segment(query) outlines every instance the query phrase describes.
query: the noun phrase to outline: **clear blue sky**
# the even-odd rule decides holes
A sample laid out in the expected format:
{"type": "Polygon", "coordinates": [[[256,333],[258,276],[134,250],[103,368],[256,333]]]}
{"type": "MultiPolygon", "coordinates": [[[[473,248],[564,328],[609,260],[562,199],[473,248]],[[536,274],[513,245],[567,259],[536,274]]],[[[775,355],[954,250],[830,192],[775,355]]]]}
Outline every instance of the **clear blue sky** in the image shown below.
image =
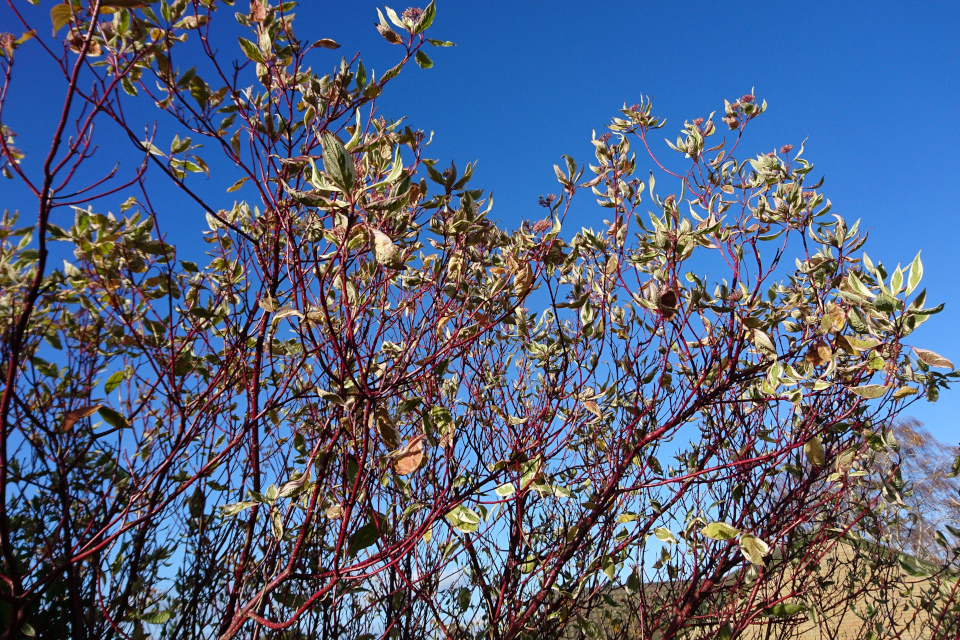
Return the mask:
{"type": "MultiPolygon", "coordinates": [[[[494,216],[509,226],[542,215],[536,197],[559,190],[551,167],[566,152],[581,161],[589,159],[591,128],[600,131],[623,103],[636,103],[641,95],[655,96],[654,110],[669,120],[663,134],[674,138],[683,120],[706,115],[753,88],[770,105],[767,113],[751,125],[743,149],[752,153],[806,140],[806,156],[827,179],[823,189],[839,214],[872,230],[867,253],[888,265],[909,261],[922,249],[928,300],[948,305],[913,337],[913,342],[960,363],[960,250],[956,232],[960,209],[960,2],[831,2],[783,3],[627,2],[439,0],[431,37],[455,41],[458,47],[428,50],[436,65],[427,71],[410,66],[392,83],[380,103],[384,116],[407,116],[412,127],[436,132],[431,156],[462,165],[479,159],[473,185],[495,192],[494,216]]],[[[298,10],[298,34],[302,39],[333,38],[344,46],[319,58],[314,68],[323,69],[358,51],[378,76],[395,62],[396,51],[373,30],[377,5],[372,1],[304,0],[298,10]]],[[[944,441],[959,442],[960,391],[944,394],[936,405],[916,404],[909,410],[944,441]]],[[[35,92],[28,108],[22,84],[5,122],[22,130],[13,117],[38,108],[35,92]]],[[[25,216],[36,210],[2,183],[3,207],[22,209],[25,216]]],[[[601,209],[583,208],[576,223],[589,224],[604,217],[601,209]]],[[[0,6],[0,30],[14,30],[8,8],[0,6]]],[[[641,156],[637,173],[645,176],[647,167],[641,156]]],[[[214,177],[217,189],[233,180],[214,177]]],[[[17,64],[31,65],[22,49],[17,64]]],[[[30,151],[25,131],[20,142],[30,151]]]]}

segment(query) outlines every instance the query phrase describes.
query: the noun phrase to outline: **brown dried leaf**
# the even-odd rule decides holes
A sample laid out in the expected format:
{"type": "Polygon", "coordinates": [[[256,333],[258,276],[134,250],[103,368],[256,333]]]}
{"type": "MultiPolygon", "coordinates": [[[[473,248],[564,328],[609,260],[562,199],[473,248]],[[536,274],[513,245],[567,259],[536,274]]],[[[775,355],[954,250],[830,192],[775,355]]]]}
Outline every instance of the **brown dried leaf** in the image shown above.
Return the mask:
{"type": "Polygon", "coordinates": [[[385,445],[388,449],[392,451],[398,448],[400,444],[401,437],[392,418],[383,406],[375,411],[373,420],[374,420],[375,427],[385,445]]]}
{"type": "Polygon", "coordinates": [[[593,414],[599,419],[603,419],[603,414],[597,403],[591,400],[586,400],[583,404],[585,408],[593,414]]]}
{"type": "Polygon", "coordinates": [[[529,291],[533,281],[533,273],[529,263],[523,263],[516,268],[513,272],[513,285],[514,293],[518,300],[523,300],[529,291]]]}
{"type": "Polygon", "coordinates": [[[261,23],[266,19],[266,6],[257,0],[251,0],[250,7],[250,17],[252,22],[261,23]]]}
{"type": "Polygon", "coordinates": [[[394,44],[402,44],[402,40],[400,36],[386,25],[378,24],[377,23],[376,27],[378,31],[389,43],[394,44]]]}
{"type": "Polygon", "coordinates": [[[421,434],[410,440],[399,452],[394,461],[393,466],[395,472],[399,475],[407,475],[417,470],[422,462],[424,455],[422,443],[425,437],[421,434]]]}
{"type": "Polygon", "coordinates": [[[80,420],[91,415],[101,408],[102,404],[84,406],[66,413],[60,428],[60,433],[66,433],[70,432],[74,424],[80,420]]]}

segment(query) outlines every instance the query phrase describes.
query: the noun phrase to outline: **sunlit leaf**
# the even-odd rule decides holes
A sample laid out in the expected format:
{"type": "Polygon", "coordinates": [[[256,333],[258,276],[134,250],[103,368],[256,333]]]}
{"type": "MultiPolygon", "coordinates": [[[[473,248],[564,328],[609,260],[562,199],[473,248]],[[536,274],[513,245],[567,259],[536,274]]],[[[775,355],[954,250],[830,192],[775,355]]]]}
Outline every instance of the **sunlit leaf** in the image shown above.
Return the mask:
{"type": "Polygon", "coordinates": [[[825,465],[825,453],[823,445],[819,437],[814,436],[807,441],[803,447],[803,451],[808,462],[815,467],[821,467],[825,465]]]}
{"type": "Polygon", "coordinates": [[[880,385],[868,385],[864,386],[851,387],[850,391],[858,396],[869,399],[874,399],[882,397],[887,392],[887,387],[880,385]]]}
{"type": "Polygon", "coordinates": [[[423,69],[427,69],[432,68],[433,64],[432,60],[422,51],[417,51],[415,58],[417,65],[423,69]]]}
{"type": "Polygon", "coordinates": [[[60,29],[71,21],[73,16],[71,5],[67,2],[62,4],[58,4],[51,8],[50,13],[53,29],[53,35],[55,36],[60,29]]]}
{"type": "Polygon", "coordinates": [[[770,550],[769,545],[764,541],[750,534],[743,534],[740,539],[740,548],[743,555],[750,563],[760,566],[764,564],[764,558],[769,554],[770,550]]]}
{"type": "Polygon", "coordinates": [[[474,533],[479,527],[481,520],[480,516],[464,505],[459,505],[446,514],[446,519],[454,529],[466,533],[474,533]]]}
{"type": "Polygon", "coordinates": [[[913,350],[919,360],[924,363],[932,367],[943,368],[952,370],[954,367],[951,361],[931,351],[917,348],[914,347],[913,350]]]}
{"type": "Polygon", "coordinates": [[[393,468],[398,475],[407,475],[412,473],[418,469],[424,457],[423,441],[426,437],[422,434],[415,437],[411,440],[397,453],[393,463],[393,468]]]}
{"type": "Polygon", "coordinates": [[[99,410],[102,405],[98,404],[92,405],[84,406],[66,413],[59,429],[61,433],[69,433],[76,422],[91,415],[99,410]]]}
{"type": "Polygon", "coordinates": [[[708,538],[723,541],[733,539],[740,533],[738,529],[724,522],[712,522],[699,531],[701,534],[708,538]]]}

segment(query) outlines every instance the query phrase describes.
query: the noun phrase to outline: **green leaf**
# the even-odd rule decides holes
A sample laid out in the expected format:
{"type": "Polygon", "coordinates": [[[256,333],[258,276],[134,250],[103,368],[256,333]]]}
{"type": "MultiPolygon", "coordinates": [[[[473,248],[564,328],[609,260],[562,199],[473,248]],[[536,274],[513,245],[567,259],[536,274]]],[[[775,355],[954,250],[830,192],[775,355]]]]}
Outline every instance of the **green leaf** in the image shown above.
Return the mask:
{"type": "Polygon", "coordinates": [[[739,530],[728,524],[723,522],[713,522],[702,528],[700,533],[708,538],[716,540],[729,540],[734,538],[740,533],[739,530]]]}
{"type": "Polygon", "coordinates": [[[128,428],[129,426],[127,422],[123,416],[109,407],[101,406],[98,410],[99,415],[103,418],[105,422],[116,429],[128,428]]]}
{"type": "Polygon", "coordinates": [[[907,287],[905,291],[905,295],[909,296],[919,284],[922,278],[923,272],[923,267],[919,253],[918,253],[909,270],[907,281],[907,287]]]}
{"type": "Polygon", "coordinates": [[[110,376],[105,383],[105,390],[106,394],[109,394],[120,386],[125,379],[126,375],[125,371],[118,371],[110,376]]]}
{"type": "Polygon", "coordinates": [[[874,399],[879,398],[885,394],[887,390],[887,387],[880,385],[867,385],[865,386],[851,387],[851,392],[861,397],[869,399],[874,399]]]}
{"type": "Polygon", "coordinates": [[[729,623],[725,623],[718,631],[716,637],[715,635],[716,640],[731,640],[732,636],[732,628],[729,623]]]}
{"type": "Polygon", "coordinates": [[[610,581],[614,580],[616,576],[616,564],[614,560],[610,556],[606,555],[601,559],[602,568],[604,573],[610,581]]]}
{"type": "Polygon", "coordinates": [[[466,533],[472,533],[478,530],[481,519],[475,512],[463,505],[459,505],[446,514],[446,518],[452,527],[457,530],[466,533]]]}
{"type": "Polygon", "coordinates": [[[72,20],[72,10],[70,4],[64,3],[53,6],[50,11],[50,15],[53,28],[53,36],[56,36],[58,31],[72,20]]]}
{"type": "Polygon", "coordinates": [[[429,39],[428,37],[427,42],[436,47],[447,47],[456,46],[456,44],[450,41],[445,41],[434,39],[429,39]]]}
{"type": "Polygon", "coordinates": [[[434,0],[432,0],[425,9],[414,27],[413,34],[417,34],[421,33],[431,26],[431,25],[434,20],[436,11],[434,0]]]}
{"type": "Polygon", "coordinates": [[[433,64],[432,60],[422,51],[417,51],[415,58],[417,65],[423,69],[427,69],[432,68],[433,64]]]}
{"type": "Polygon", "coordinates": [[[889,314],[893,313],[896,308],[896,299],[885,293],[881,293],[874,301],[875,308],[882,313],[889,314]]]}
{"type": "Polygon", "coordinates": [[[807,609],[806,605],[799,603],[791,603],[779,603],[773,606],[769,610],[769,615],[773,617],[790,617],[806,611],[807,609]]]}
{"type": "Polygon", "coordinates": [[[358,552],[371,546],[379,539],[380,533],[376,523],[371,520],[366,524],[356,531],[350,542],[347,553],[348,557],[354,557],[358,552]]]}
{"type": "Polygon", "coordinates": [[[919,360],[929,366],[953,370],[954,366],[950,361],[936,353],[928,350],[913,348],[913,350],[919,360]]]}
{"type": "Polygon", "coordinates": [[[264,63],[264,59],[256,44],[242,38],[238,38],[241,48],[246,56],[253,61],[262,64],[264,63]]]}
{"type": "Polygon", "coordinates": [[[28,623],[24,623],[21,627],[21,632],[24,636],[31,637],[35,637],[36,633],[35,629],[28,623]]]}
{"type": "Polygon", "coordinates": [[[172,617],[172,613],[169,611],[160,611],[144,612],[139,616],[141,620],[150,624],[162,624],[167,621],[172,617]]]}
{"type": "Polygon", "coordinates": [[[353,160],[342,141],[335,135],[328,131],[323,134],[321,142],[324,169],[336,185],[346,191],[352,191],[356,176],[353,160]]]}
{"type": "Polygon", "coordinates": [[[957,456],[954,461],[952,467],[950,474],[948,474],[948,477],[957,477],[960,473],[960,456],[957,456]]]}

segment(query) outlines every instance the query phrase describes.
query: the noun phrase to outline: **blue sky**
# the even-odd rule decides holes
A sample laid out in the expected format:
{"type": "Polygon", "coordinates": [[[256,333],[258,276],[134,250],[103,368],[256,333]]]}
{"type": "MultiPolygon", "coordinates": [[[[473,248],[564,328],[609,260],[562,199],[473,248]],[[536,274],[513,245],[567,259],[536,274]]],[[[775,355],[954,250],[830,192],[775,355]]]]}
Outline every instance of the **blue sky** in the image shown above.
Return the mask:
{"type": "MultiPolygon", "coordinates": [[[[559,190],[551,167],[566,153],[583,162],[592,157],[591,130],[601,131],[622,105],[638,102],[641,95],[654,96],[654,110],[668,119],[662,135],[675,138],[684,120],[723,111],[723,99],[733,100],[752,89],[770,105],[766,114],[752,123],[742,147],[745,155],[803,141],[837,213],[871,230],[866,250],[876,262],[908,264],[921,249],[929,300],[947,305],[912,337],[917,346],[933,349],[960,365],[960,252],[954,230],[960,218],[960,31],[960,3],[744,2],[740,3],[613,1],[439,2],[431,37],[455,41],[458,47],[428,51],[436,65],[428,71],[406,69],[381,102],[387,115],[406,115],[415,126],[435,132],[432,155],[459,164],[479,159],[473,183],[495,192],[494,216],[509,225],[541,216],[537,195],[559,190]]],[[[374,7],[361,1],[304,3],[298,11],[324,35],[338,39],[346,53],[361,50],[366,61],[391,50],[373,31],[374,7]]],[[[916,403],[909,410],[945,442],[960,442],[954,418],[960,411],[960,391],[943,394],[937,404],[916,403]]],[[[597,225],[606,212],[586,205],[574,222],[597,225]]],[[[638,175],[645,176],[649,165],[638,152],[638,175]]]]}
{"type": "MultiPolygon", "coordinates": [[[[430,155],[461,166],[479,159],[473,185],[495,192],[494,216],[511,228],[525,218],[539,218],[538,195],[558,191],[552,167],[565,152],[582,162],[591,157],[591,129],[599,133],[622,105],[638,102],[641,95],[654,96],[654,111],[668,119],[662,135],[674,138],[685,119],[704,117],[753,88],[770,110],[750,126],[742,148],[745,156],[806,140],[806,157],[814,162],[835,212],[872,230],[867,253],[888,265],[907,264],[922,249],[928,300],[948,305],[913,337],[914,343],[960,363],[960,252],[955,243],[960,185],[960,3],[826,2],[789,3],[621,2],[439,0],[431,37],[455,41],[458,47],[428,51],[436,65],[429,71],[410,66],[390,85],[379,105],[386,117],[407,116],[410,126],[436,132],[430,155]]],[[[304,0],[298,10],[298,34],[304,39],[331,37],[342,44],[340,51],[319,53],[314,68],[325,70],[357,51],[378,76],[396,61],[397,50],[375,33],[376,3],[363,1],[304,0]]],[[[33,137],[24,124],[51,115],[58,104],[39,81],[48,71],[26,47],[18,53],[18,76],[3,121],[21,132],[20,143],[29,153],[33,137]]],[[[909,410],[943,440],[956,443],[960,437],[954,424],[960,405],[960,391],[944,394],[936,405],[916,404],[909,410]]],[[[3,206],[32,216],[36,206],[8,181],[0,184],[3,206]]],[[[573,221],[578,225],[597,224],[604,210],[584,206],[573,221]]],[[[0,30],[17,31],[5,2],[0,8],[0,30]]],[[[175,216],[188,216],[203,227],[203,214],[171,206],[175,216]]],[[[209,186],[222,191],[235,177],[214,175],[209,186]]],[[[638,175],[646,175],[649,163],[638,153],[638,175]]],[[[44,15],[52,4],[45,0],[38,12],[44,15]]],[[[13,0],[19,8],[31,9],[24,0],[13,0]]]]}

